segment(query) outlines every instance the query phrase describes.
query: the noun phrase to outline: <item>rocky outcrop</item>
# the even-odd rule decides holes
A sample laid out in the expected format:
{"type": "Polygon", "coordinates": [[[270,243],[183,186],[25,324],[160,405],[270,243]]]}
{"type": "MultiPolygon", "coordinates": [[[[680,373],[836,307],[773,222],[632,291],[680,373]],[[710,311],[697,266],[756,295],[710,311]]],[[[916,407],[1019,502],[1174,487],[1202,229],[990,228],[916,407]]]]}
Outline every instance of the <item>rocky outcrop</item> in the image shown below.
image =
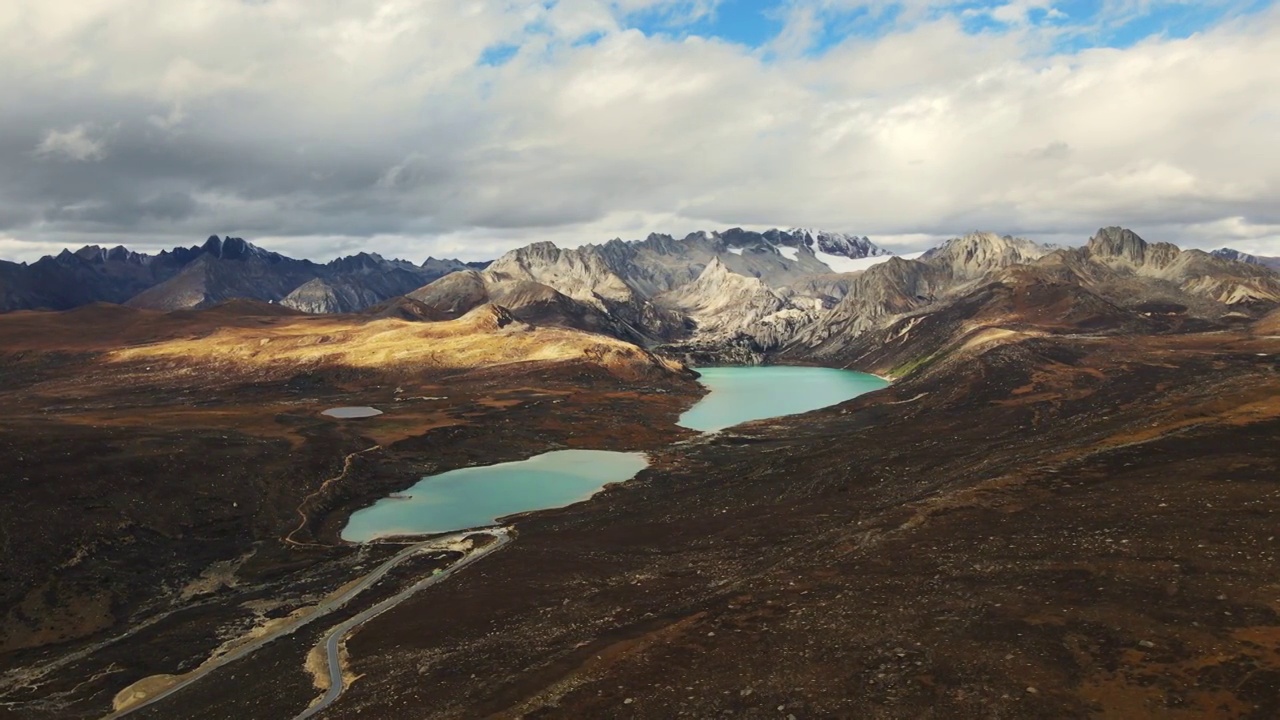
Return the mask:
{"type": "Polygon", "coordinates": [[[683,315],[693,323],[693,334],[701,341],[714,343],[736,337],[751,337],[769,344],[790,334],[796,328],[810,321],[821,306],[820,302],[788,299],[758,278],[736,274],[718,259],[713,259],[695,281],[657,297],[657,303],[683,315]]]}
{"type": "Polygon", "coordinates": [[[1167,268],[1175,262],[1180,253],[1179,247],[1169,243],[1148,243],[1131,230],[1115,227],[1107,227],[1099,230],[1089,241],[1085,249],[1092,260],[1116,267],[1126,267],[1143,270],[1153,273],[1167,268]]]}

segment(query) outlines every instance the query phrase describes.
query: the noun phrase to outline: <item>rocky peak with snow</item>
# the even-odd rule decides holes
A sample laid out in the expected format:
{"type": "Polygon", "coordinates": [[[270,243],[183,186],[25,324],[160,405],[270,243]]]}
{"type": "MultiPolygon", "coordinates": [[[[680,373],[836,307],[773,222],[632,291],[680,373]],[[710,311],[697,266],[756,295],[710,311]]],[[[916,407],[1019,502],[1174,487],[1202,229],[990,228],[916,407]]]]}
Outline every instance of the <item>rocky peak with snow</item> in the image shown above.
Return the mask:
{"type": "Polygon", "coordinates": [[[1258,257],[1254,255],[1230,248],[1223,248],[1214,250],[1208,253],[1215,257],[1229,261],[1242,262],[1250,264],[1261,264],[1258,257]]]}
{"type": "Polygon", "coordinates": [[[786,244],[785,238],[792,238],[819,252],[855,259],[891,255],[892,253],[876,245],[865,236],[823,231],[810,228],[794,228],[786,231],[772,230],[765,233],[767,238],[772,233],[786,244]]]}
{"type": "Polygon", "coordinates": [[[1212,256],[1223,260],[1261,266],[1269,268],[1273,270],[1280,270],[1280,257],[1259,256],[1230,248],[1222,248],[1209,252],[1212,256]]]}

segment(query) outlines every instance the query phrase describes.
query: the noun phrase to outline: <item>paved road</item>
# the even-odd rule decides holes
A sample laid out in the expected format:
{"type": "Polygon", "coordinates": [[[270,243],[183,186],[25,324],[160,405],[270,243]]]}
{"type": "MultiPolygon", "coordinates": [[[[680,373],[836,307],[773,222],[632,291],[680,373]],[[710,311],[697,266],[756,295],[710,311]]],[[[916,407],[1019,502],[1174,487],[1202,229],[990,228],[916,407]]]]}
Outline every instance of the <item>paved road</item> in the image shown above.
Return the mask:
{"type": "Polygon", "coordinates": [[[506,545],[511,539],[507,527],[484,531],[495,538],[494,542],[469,554],[446,569],[413,585],[405,590],[333,628],[324,640],[330,683],[328,691],[317,703],[295,717],[294,720],[305,720],[318,714],[338,699],[345,690],[345,683],[340,655],[340,647],[347,634],[355,628],[390,609],[417,592],[444,580],[457,571],[506,545]]]}
{"type": "MultiPolygon", "coordinates": [[[[206,662],[174,685],[159,693],[123,710],[108,715],[104,720],[115,720],[160,701],[182,690],[217,669],[251,654],[278,638],[292,633],[316,620],[333,612],[376,583],[398,564],[420,553],[443,549],[449,544],[472,534],[489,534],[495,538],[495,542],[470,553],[446,570],[432,576],[335,628],[329,637],[333,638],[340,628],[345,628],[337,638],[357,625],[387,610],[416,591],[442,580],[458,570],[510,541],[509,531],[506,527],[456,533],[436,538],[409,546],[384,562],[341,595],[324,601],[314,607],[311,613],[258,639],[240,646],[217,658],[206,662]]],[[[336,640],[329,655],[331,683],[330,693],[339,688],[333,698],[315,707],[317,712],[342,693],[341,669],[337,660],[336,640]],[[332,683],[336,666],[338,682],[332,683]]]]}

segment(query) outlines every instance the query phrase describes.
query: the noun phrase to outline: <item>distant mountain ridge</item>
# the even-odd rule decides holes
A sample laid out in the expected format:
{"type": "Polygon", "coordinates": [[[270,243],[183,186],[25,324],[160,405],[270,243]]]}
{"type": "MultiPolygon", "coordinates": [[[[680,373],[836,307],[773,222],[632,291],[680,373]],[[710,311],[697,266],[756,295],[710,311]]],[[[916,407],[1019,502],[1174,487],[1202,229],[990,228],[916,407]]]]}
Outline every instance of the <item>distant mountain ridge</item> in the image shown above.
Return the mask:
{"type": "Polygon", "coordinates": [[[107,302],[148,309],[169,310],[206,307],[237,297],[277,303],[309,312],[356,312],[402,295],[448,273],[467,268],[483,268],[486,264],[429,258],[421,265],[366,253],[340,258],[324,264],[290,258],[258,247],[241,238],[212,235],[201,246],[181,247],[150,255],[118,246],[109,249],[93,245],[44,257],[31,264],[0,261],[0,311],[27,309],[65,310],[95,302],[107,302]]]}
{"type": "Polygon", "coordinates": [[[524,323],[567,327],[604,334],[701,363],[781,360],[855,364],[923,331],[951,338],[977,322],[1030,323],[1040,332],[1158,330],[1226,325],[1259,316],[1280,304],[1280,277],[1260,258],[1226,250],[1209,253],[1146,240],[1124,227],[1099,229],[1084,246],[1064,248],[982,231],[953,238],[911,259],[891,255],[865,237],[805,229],[699,231],[680,238],[654,233],[641,240],[616,240],[567,248],[541,241],[515,249],[486,264],[428,258],[422,265],[365,252],[320,264],[267,251],[238,238],[212,236],[204,245],[150,255],[91,246],[26,265],[0,263],[0,308],[66,308],[103,300],[153,310],[199,309],[240,297],[308,313],[365,313],[422,321],[457,318],[483,305],[494,304],[524,323]]]}
{"type": "Polygon", "coordinates": [[[1273,270],[1280,270],[1280,257],[1264,256],[1259,256],[1228,248],[1221,248],[1210,252],[1209,254],[1222,259],[1258,265],[1269,268],[1273,270]]]}
{"type": "MultiPolygon", "coordinates": [[[[429,258],[419,265],[403,260],[388,260],[374,253],[361,253],[322,264],[292,258],[258,247],[241,238],[212,236],[199,246],[173,248],[150,256],[121,246],[106,248],[94,245],[47,256],[31,264],[0,261],[0,311],[27,309],[65,310],[94,302],[107,302],[160,310],[205,307],[239,297],[283,304],[310,313],[357,312],[408,293],[452,272],[485,269],[489,263],[429,258]]],[[[745,259],[729,261],[735,271],[758,275],[798,277],[833,272],[819,257],[849,261],[888,255],[866,237],[808,229],[772,230],[761,233],[734,228],[725,231],[693,233],[681,240],[656,234],[639,241],[614,240],[595,247],[614,263],[626,264],[638,254],[650,258],[663,254],[675,257],[670,268],[649,267],[656,274],[647,290],[656,293],[693,279],[714,255],[736,252],[745,259]]],[[[644,286],[643,277],[632,279],[644,286]]]]}

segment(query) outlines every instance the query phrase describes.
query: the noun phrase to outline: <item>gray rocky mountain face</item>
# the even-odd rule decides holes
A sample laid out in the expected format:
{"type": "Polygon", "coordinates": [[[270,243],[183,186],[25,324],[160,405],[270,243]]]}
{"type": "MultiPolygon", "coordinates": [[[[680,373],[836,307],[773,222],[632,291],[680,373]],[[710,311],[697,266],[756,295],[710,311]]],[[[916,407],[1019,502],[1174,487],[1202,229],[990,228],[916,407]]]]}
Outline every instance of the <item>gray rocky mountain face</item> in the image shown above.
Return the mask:
{"type": "Polygon", "coordinates": [[[878,347],[928,325],[931,317],[951,317],[953,332],[979,312],[966,315],[961,309],[982,294],[981,311],[994,321],[1038,314],[1037,323],[1050,326],[1058,324],[1066,331],[1087,328],[1129,329],[1156,316],[1170,328],[1232,322],[1280,305],[1280,275],[1261,266],[1223,259],[1197,250],[1183,251],[1169,243],[1148,243],[1130,230],[1113,227],[1100,229],[1084,247],[1055,249],[1020,239],[977,233],[954,239],[914,260],[892,259],[855,277],[842,302],[772,350],[787,358],[855,359],[879,352],[878,347]],[[898,335],[885,334],[892,327],[898,335]]]}
{"type": "Polygon", "coordinates": [[[1024,239],[985,233],[973,233],[949,241],[928,251],[915,260],[896,258],[870,268],[856,277],[840,303],[797,332],[789,344],[818,356],[839,354],[850,340],[888,324],[897,318],[935,305],[984,281],[999,270],[1010,266],[1035,262],[1049,253],[1049,248],[1024,239]]]}
{"type": "Polygon", "coordinates": [[[224,244],[215,237],[210,239],[199,256],[181,269],[177,274],[129,299],[125,304],[135,308],[165,311],[207,307],[236,298],[242,298],[272,302],[279,302],[293,289],[317,275],[321,267],[309,261],[295,260],[264,251],[241,240],[229,237],[224,244]]]}
{"type": "Polygon", "coordinates": [[[532,284],[553,290],[559,316],[570,317],[575,326],[613,327],[616,336],[652,344],[689,341],[716,344],[741,335],[753,342],[775,344],[843,297],[850,276],[837,274],[819,253],[851,260],[888,254],[863,237],[811,231],[772,230],[762,233],[735,228],[721,232],[697,232],[680,239],[655,233],[640,241],[612,240],[603,244],[567,249],[543,242],[519,248],[494,261],[487,269],[464,280],[450,275],[410,296],[455,315],[484,302],[504,304],[523,319],[536,313],[513,302],[526,299],[546,310],[552,297],[546,290],[530,295],[532,284]]]}
{"type": "Polygon", "coordinates": [[[1063,254],[1061,260],[1076,272],[1086,284],[1123,305],[1135,306],[1150,299],[1168,299],[1193,306],[1207,317],[1225,306],[1243,307],[1280,301],[1280,287],[1275,273],[1260,265],[1228,260],[1194,249],[1184,251],[1169,243],[1147,243],[1130,231],[1114,227],[1100,229],[1083,249],[1063,254]],[[1099,272],[1099,265],[1108,272],[1099,272]]]}
{"type": "MultiPolygon", "coordinates": [[[[0,261],[0,311],[23,309],[67,309],[93,302],[109,302],[160,310],[204,307],[235,298],[257,299],[313,313],[357,312],[410,292],[454,272],[485,269],[485,264],[429,258],[420,265],[364,253],[322,264],[291,258],[256,247],[241,238],[212,236],[202,245],[149,255],[118,248],[89,247],[44,258],[30,265],[0,261]]],[[[491,289],[510,282],[539,282],[589,309],[571,307],[562,299],[543,292],[519,295],[547,310],[554,304],[568,316],[605,318],[624,329],[619,335],[656,340],[686,333],[685,320],[651,303],[654,297],[693,282],[716,257],[734,273],[758,278],[779,291],[826,299],[828,305],[843,295],[843,283],[838,279],[818,279],[834,272],[819,257],[856,259],[886,254],[864,237],[806,230],[772,230],[761,233],[734,228],[723,232],[697,232],[681,239],[655,234],[642,241],[615,241],[568,250],[539,242],[504,256],[486,279],[491,289]]]]}
{"type": "Polygon", "coordinates": [[[0,308],[71,307],[100,299],[156,309],[201,308],[233,298],[248,298],[311,313],[365,312],[376,316],[428,321],[458,317],[482,305],[496,304],[524,323],[572,327],[658,347],[696,362],[760,362],[771,358],[848,362],[906,335],[934,328],[941,336],[982,320],[1023,317],[1034,308],[1040,326],[1118,331],[1156,321],[1174,329],[1190,323],[1227,323],[1280,304],[1280,277],[1259,258],[1232,251],[1184,251],[1169,243],[1149,243],[1126,228],[1102,228],[1081,248],[1057,248],[1014,237],[977,232],[952,239],[912,260],[890,256],[864,237],[807,230],[697,232],[680,239],[656,233],[638,241],[617,240],[567,249],[543,241],[514,250],[487,265],[430,259],[420,265],[364,253],[321,264],[283,257],[236,238],[211,237],[204,245],[148,256],[117,248],[90,247],[27,264],[0,263],[0,308]]]}

